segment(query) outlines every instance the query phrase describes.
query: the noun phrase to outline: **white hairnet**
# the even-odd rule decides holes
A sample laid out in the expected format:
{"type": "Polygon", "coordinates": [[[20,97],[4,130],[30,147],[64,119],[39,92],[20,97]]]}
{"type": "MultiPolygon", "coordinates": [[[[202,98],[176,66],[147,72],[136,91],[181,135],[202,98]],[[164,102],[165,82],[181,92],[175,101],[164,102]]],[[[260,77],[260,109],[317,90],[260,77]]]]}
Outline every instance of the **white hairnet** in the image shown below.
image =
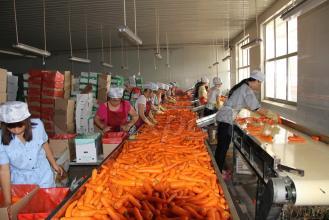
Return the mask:
{"type": "Polygon", "coordinates": [[[152,90],[153,88],[152,83],[147,83],[143,85],[144,90],[145,89],[148,89],[152,90]]]}
{"type": "Polygon", "coordinates": [[[158,84],[156,83],[152,83],[152,89],[153,91],[157,91],[159,88],[158,84]]]}
{"type": "Polygon", "coordinates": [[[253,70],[250,75],[251,78],[258,80],[262,82],[264,81],[265,77],[265,75],[259,70],[253,70]]]}
{"type": "Polygon", "coordinates": [[[213,83],[214,85],[218,85],[222,84],[222,82],[220,78],[218,77],[214,77],[213,79],[213,83]]]}
{"type": "Polygon", "coordinates": [[[201,80],[201,82],[205,83],[209,83],[209,79],[206,77],[202,77],[201,80]]]}
{"type": "Polygon", "coordinates": [[[20,122],[26,119],[31,116],[30,112],[29,112],[27,104],[23,102],[17,101],[10,101],[0,105],[0,121],[6,123],[13,123],[20,122]]]}
{"type": "Polygon", "coordinates": [[[119,87],[112,87],[109,89],[108,96],[108,97],[113,98],[122,98],[124,90],[123,88],[119,87]]]}

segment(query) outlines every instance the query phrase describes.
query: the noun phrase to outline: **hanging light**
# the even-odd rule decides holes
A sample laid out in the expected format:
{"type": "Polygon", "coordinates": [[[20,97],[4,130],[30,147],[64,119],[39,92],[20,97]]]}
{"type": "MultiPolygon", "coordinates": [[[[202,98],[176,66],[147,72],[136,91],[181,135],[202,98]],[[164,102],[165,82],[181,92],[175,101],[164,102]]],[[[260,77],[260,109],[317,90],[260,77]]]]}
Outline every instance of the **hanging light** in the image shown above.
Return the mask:
{"type": "Polygon", "coordinates": [[[137,36],[136,19],[136,5],[135,0],[134,1],[134,8],[135,26],[135,33],[131,31],[127,25],[126,20],[126,5],[125,0],[123,0],[124,4],[124,25],[122,25],[118,26],[117,31],[118,29],[119,34],[121,37],[126,39],[133,44],[138,45],[142,45],[142,40],[137,36]]]}
{"type": "Polygon", "coordinates": [[[283,11],[280,17],[281,19],[285,20],[289,20],[293,18],[297,17],[315,8],[323,3],[327,1],[328,0],[296,0],[286,8],[283,11]]]}
{"type": "Polygon", "coordinates": [[[6,50],[0,50],[0,54],[4,54],[9,55],[18,56],[26,58],[37,58],[37,56],[24,54],[12,51],[6,50]]]}
{"type": "Polygon", "coordinates": [[[166,45],[167,59],[166,64],[167,68],[170,68],[170,58],[169,55],[170,57],[169,48],[169,44],[167,32],[166,33],[166,45]]]}
{"type": "Polygon", "coordinates": [[[159,39],[159,16],[157,12],[157,8],[155,11],[156,25],[155,24],[156,28],[156,48],[155,57],[160,60],[162,59],[162,56],[160,52],[159,39]]]}
{"type": "Polygon", "coordinates": [[[74,56],[73,55],[72,37],[71,28],[71,12],[70,3],[69,5],[69,25],[69,31],[70,49],[70,55],[69,60],[73,62],[85,63],[87,64],[91,63],[91,61],[88,57],[89,53],[88,52],[88,37],[87,22],[86,13],[85,16],[85,32],[86,50],[86,58],[82,58],[74,56]]]}
{"type": "Polygon", "coordinates": [[[39,55],[43,56],[44,57],[48,57],[52,54],[46,50],[46,34],[45,19],[46,15],[45,8],[45,0],[43,0],[43,23],[44,45],[44,49],[41,49],[24,44],[20,43],[19,44],[18,35],[18,30],[16,8],[16,4],[15,0],[14,1],[14,14],[15,22],[16,40],[16,44],[13,44],[13,48],[25,51],[39,55]]]}
{"type": "Polygon", "coordinates": [[[101,25],[101,48],[102,62],[101,60],[100,64],[105,67],[112,68],[113,66],[109,63],[107,63],[103,60],[105,60],[104,57],[104,49],[103,34],[103,25],[101,25]]]}
{"type": "Polygon", "coordinates": [[[91,63],[91,60],[89,59],[83,58],[72,56],[68,58],[70,59],[69,60],[74,62],[87,63],[91,63]]]}
{"type": "Polygon", "coordinates": [[[241,49],[249,49],[254,47],[259,46],[262,41],[262,40],[259,36],[258,18],[257,11],[257,1],[255,0],[255,7],[256,23],[255,21],[256,25],[256,34],[257,34],[256,38],[249,41],[250,42],[246,44],[241,46],[241,49]]]}

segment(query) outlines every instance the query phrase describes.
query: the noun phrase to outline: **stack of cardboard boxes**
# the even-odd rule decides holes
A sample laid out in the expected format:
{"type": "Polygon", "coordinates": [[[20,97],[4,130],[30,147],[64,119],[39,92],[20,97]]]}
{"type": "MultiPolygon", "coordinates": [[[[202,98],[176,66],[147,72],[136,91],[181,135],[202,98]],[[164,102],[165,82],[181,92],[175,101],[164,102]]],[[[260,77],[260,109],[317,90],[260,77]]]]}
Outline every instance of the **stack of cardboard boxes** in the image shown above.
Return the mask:
{"type": "Polygon", "coordinates": [[[70,133],[74,132],[74,116],[73,111],[67,108],[74,108],[74,102],[64,99],[64,94],[69,97],[70,89],[70,73],[66,71],[65,75],[57,71],[31,70],[28,75],[25,75],[24,79],[27,79],[27,83],[24,84],[27,85],[27,100],[32,117],[40,118],[44,123],[45,129],[48,134],[55,134],[56,130],[55,125],[56,123],[60,127],[56,132],[63,133],[70,133]],[[62,113],[60,117],[61,122],[57,120],[54,124],[55,118],[55,114],[57,108],[57,112],[62,113]],[[69,81],[65,83],[65,79],[69,81]]]}
{"type": "Polygon", "coordinates": [[[79,81],[79,87],[80,91],[83,91],[86,87],[87,85],[91,85],[92,87],[92,93],[94,98],[97,98],[98,84],[98,75],[100,74],[91,72],[90,73],[86,72],[81,72],[80,78],[79,81]]]}
{"type": "Polygon", "coordinates": [[[90,133],[94,132],[94,115],[93,111],[94,101],[92,92],[87,94],[77,94],[76,115],[76,133],[81,134],[90,133]]]}
{"type": "Polygon", "coordinates": [[[6,102],[7,100],[7,71],[4,69],[0,69],[0,104],[6,102]]]}
{"type": "Polygon", "coordinates": [[[18,88],[18,77],[11,74],[13,73],[9,72],[6,72],[8,71],[4,69],[0,69],[0,103],[3,103],[7,101],[16,101],[18,88]]]}
{"type": "Polygon", "coordinates": [[[107,101],[107,97],[108,91],[110,87],[111,83],[111,75],[104,74],[100,74],[98,77],[98,89],[97,100],[100,102],[105,102],[107,101]]]}
{"type": "Polygon", "coordinates": [[[7,72],[7,101],[16,101],[18,89],[18,77],[13,75],[12,74],[11,72],[7,72]]]}

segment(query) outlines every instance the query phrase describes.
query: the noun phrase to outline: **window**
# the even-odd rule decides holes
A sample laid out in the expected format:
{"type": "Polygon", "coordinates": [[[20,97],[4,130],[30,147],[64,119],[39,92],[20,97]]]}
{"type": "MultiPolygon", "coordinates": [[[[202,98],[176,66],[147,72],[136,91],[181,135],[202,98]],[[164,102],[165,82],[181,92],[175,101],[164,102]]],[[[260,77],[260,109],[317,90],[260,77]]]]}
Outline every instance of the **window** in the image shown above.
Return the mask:
{"type": "Polygon", "coordinates": [[[265,98],[270,100],[287,103],[297,103],[297,19],[293,19],[288,21],[284,21],[279,17],[275,17],[264,24],[265,54],[264,52],[265,60],[265,72],[266,76],[265,87],[265,98]]]}
{"type": "Polygon", "coordinates": [[[241,49],[241,45],[242,46],[248,43],[249,43],[249,37],[247,37],[237,44],[237,49],[238,59],[237,63],[238,68],[237,83],[244,79],[249,77],[250,75],[250,66],[249,53],[249,49],[241,49]]]}

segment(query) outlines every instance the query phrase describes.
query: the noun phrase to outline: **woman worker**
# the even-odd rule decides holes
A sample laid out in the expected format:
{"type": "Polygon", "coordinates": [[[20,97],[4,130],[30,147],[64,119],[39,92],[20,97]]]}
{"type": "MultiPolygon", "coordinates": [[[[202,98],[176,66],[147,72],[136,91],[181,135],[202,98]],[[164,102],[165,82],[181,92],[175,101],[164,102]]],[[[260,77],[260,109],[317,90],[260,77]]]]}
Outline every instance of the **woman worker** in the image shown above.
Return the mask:
{"type": "Polygon", "coordinates": [[[221,172],[222,172],[225,160],[226,154],[230,144],[232,136],[233,131],[233,127],[232,125],[237,115],[242,108],[246,108],[271,118],[278,121],[277,115],[272,112],[261,107],[255,95],[254,90],[260,90],[261,84],[264,80],[264,74],[258,70],[254,70],[250,75],[250,77],[241,81],[241,82],[235,85],[229,92],[228,98],[221,109],[217,112],[216,119],[218,123],[218,142],[215,154],[215,158],[221,172]]]}
{"type": "Polygon", "coordinates": [[[123,131],[128,131],[135,123],[138,119],[138,115],[134,109],[129,102],[130,101],[122,100],[124,89],[118,87],[114,87],[109,89],[108,96],[108,101],[100,105],[95,116],[94,121],[97,126],[104,132],[110,131],[114,132],[123,131]],[[128,116],[130,116],[132,120],[128,121],[128,116]]]}
{"type": "Polygon", "coordinates": [[[15,184],[36,184],[43,188],[55,187],[54,176],[51,166],[59,175],[63,176],[63,169],[58,165],[57,165],[52,152],[47,142],[48,138],[43,125],[40,119],[32,119],[26,103],[17,101],[11,101],[0,105],[0,119],[1,123],[0,140],[0,183],[3,193],[5,205],[10,205],[11,201],[11,188],[10,183],[15,184]]]}
{"type": "Polygon", "coordinates": [[[209,89],[209,92],[207,98],[207,103],[204,112],[204,116],[207,116],[216,113],[218,109],[216,108],[219,106],[220,102],[221,92],[220,88],[222,84],[222,82],[220,78],[219,77],[215,77],[213,78],[213,82],[214,86],[213,87],[209,89]]]}
{"type": "Polygon", "coordinates": [[[144,123],[145,123],[151,126],[154,126],[157,122],[154,118],[151,110],[151,106],[152,90],[153,87],[151,83],[146,83],[148,84],[144,84],[143,88],[144,88],[143,94],[140,96],[138,98],[135,104],[135,108],[138,114],[139,118],[136,124],[137,129],[138,128],[144,123]]]}
{"type": "Polygon", "coordinates": [[[209,79],[206,77],[202,77],[201,80],[201,84],[198,90],[198,96],[197,96],[199,100],[201,105],[203,105],[207,103],[208,89],[209,79]]]}

